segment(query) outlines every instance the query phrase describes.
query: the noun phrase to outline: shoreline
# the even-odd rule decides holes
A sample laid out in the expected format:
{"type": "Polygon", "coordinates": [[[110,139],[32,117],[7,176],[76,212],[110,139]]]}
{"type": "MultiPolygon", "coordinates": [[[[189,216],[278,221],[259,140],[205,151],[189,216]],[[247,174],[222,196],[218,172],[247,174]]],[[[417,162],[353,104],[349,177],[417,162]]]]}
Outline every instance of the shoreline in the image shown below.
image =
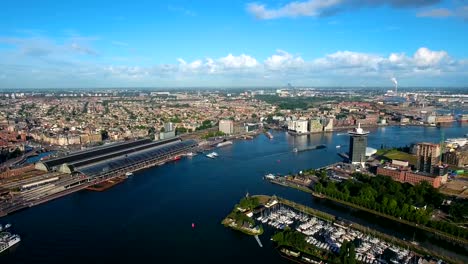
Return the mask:
{"type": "Polygon", "coordinates": [[[279,186],[287,187],[299,190],[304,192],[309,193],[314,197],[318,199],[325,199],[339,204],[343,206],[348,206],[358,210],[364,211],[380,217],[383,217],[389,220],[395,221],[402,224],[408,225],[412,227],[417,228],[423,231],[428,232],[436,236],[445,240],[453,243],[457,243],[464,247],[468,247],[468,241],[462,238],[454,237],[439,230],[435,229],[422,225],[415,224],[409,221],[401,219],[366,208],[355,204],[330,197],[324,194],[315,192],[309,188],[292,183],[286,180],[282,181],[267,179],[270,183],[281,185],[279,186]]]}
{"type": "MultiPolygon", "coordinates": [[[[462,260],[455,259],[445,256],[426,248],[419,245],[416,245],[408,241],[404,240],[385,234],[373,229],[366,227],[360,225],[351,221],[346,220],[346,224],[339,220],[339,218],[334,215],[303,205],[280,197],[276,197],[279,203],[290,207],[323,220],[333,223],[337,223],[341,225],[345,225],[349,228],[353,229],[366,234],[375,236],[388,242],[395,245],[413,250],[416,253],[422,255],[428,255],[436,257],[450,263],[463,263],[462,260]]],[[[261,195],[254,195],[251,197],[260,197],[270,199],[274,196],[261,195]]]]}

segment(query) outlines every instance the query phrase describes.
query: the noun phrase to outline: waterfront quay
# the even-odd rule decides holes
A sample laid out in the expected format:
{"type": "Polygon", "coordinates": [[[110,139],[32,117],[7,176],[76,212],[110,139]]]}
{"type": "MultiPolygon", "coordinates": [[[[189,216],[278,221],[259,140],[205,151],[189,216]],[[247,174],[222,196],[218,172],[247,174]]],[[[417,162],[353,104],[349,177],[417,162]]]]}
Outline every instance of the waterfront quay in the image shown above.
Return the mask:
{"type": "MultiPolygon", "coordinates": [[[[307,244],[307,248],[296,248],[292,245],[278,244],[281,254],[292,260],[303,263],[318,263],[322,261],[329,263],[334,263],[333,258],[336,258],[343,243],[352,242],[356,245],[356,260],[360,263],[415,263],[419,261],[438,258],[441,263],[461,263],[436,254],[415,244],[363,227],[353,222],[341,220],[333,215],[284,199],[275,196],[255,195],[247,199],[254,200],[259,203],[254,211],[244,208],[240,208],[251,221],[252,225],[264,226],[277,232],[298,232],[307,244]]],[[[275,240],[276,235],[271,239],[275,240]]]]}
{"type": "Polygon", "coordinates": [[[35,169],[40,172],[40,176],[24,179],[19,179],[2,184],[2,190],[0,198],[0,217],[30,207],[70,194],[84,189],[99,190],[104,190],[103,186],[109,187],[109,183],[114,183],[122,181],[127,173],[163,164],[174,159],[196,147],[197,143],[193,140],[182,140],[178,138],[156,141],[147,139],[130,141],[107,145],[83,151],[75,152],[65,156],[53,159],[40,161],[35,164],[35,169]]]}

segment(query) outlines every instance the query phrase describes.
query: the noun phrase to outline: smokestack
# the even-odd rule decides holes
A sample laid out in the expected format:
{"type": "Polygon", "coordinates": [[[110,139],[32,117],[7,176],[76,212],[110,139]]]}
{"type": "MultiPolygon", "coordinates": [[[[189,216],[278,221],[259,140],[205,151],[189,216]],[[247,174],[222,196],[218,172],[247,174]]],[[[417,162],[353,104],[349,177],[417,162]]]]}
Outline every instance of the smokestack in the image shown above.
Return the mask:
{"type": "Polygon", "coordinates": [[[397,79],[394,77],[392,77],[391,80],[394,84],[395,86],[395,92],[397,95],[398,84],[397,79]]]}

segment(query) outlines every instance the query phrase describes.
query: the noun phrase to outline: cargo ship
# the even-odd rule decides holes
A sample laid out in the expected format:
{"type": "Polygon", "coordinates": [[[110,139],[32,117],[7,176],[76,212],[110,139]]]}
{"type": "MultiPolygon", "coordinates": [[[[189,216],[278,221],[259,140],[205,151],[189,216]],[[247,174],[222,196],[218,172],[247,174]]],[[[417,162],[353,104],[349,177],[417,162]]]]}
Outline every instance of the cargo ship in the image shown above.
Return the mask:
{"type": "Polygon", "coordinates": [[[94,185],[90,186],[86,188],[87,190],[101,192],[106,190],[124,181],[128,178],[127,174],[123,175],[125,176],[120,176],[109,179],[94,185]]]}
{"type": "Polygon", "coordinates": [[[311,150],[322,149],[326,148],[326,145],[321,144],[321,145],[310,146],[303,148],[293,148],[293,151],[294,153],[307,151],[311,150]]]}
{"type": "Polygon", "coordinates": [[[0,233],[0,253],[1,253],[20,242],[21,240],[20,236],[18,235],[14,235],[8,232],[4,232],[0,233]]]}

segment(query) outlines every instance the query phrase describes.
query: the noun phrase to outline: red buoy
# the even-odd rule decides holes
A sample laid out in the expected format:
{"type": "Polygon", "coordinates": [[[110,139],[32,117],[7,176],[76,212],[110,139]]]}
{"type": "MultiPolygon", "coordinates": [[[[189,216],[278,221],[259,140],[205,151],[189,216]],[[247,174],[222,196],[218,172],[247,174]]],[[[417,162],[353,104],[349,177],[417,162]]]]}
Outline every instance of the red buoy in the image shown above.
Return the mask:
{"type": "Polygon", "coordinates": [[[196,228],[195,227],[195,224],[193,222],[192,224],[192,229],[196,228]]]}

